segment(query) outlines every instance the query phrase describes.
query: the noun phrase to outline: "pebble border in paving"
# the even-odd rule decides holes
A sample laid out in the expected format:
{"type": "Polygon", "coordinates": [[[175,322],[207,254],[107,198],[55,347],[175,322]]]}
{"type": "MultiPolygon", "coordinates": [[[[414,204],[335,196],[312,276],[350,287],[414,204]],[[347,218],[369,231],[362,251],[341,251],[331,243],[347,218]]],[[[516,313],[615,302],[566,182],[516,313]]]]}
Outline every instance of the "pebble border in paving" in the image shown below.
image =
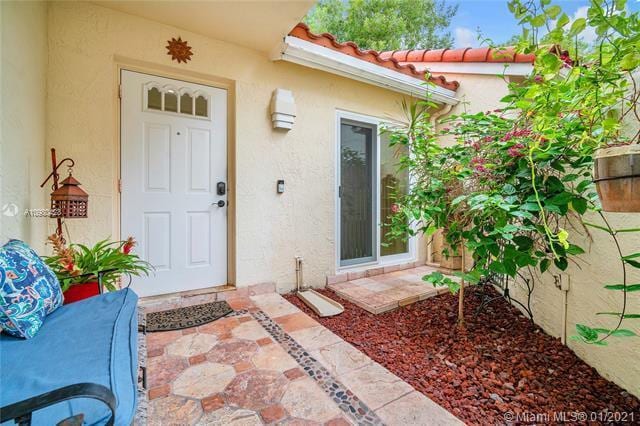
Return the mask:
{"type": "Polygon", "coordinates": [[[146,314],[143,309],[138,309],[138,322],[139,328],[137,333],[138,353],[138,366],[137,401],[133,424],[135,426],[146,426],[148,420],[147,416],[148,410],[148,392],[143,385],[143,372],[147,365],[147,353],[146,336],[144,332],[139,330],[146,326],[146,314]]]}
{"type": "Polygon", "coordinates": [[[273,337],[302,368],[322,389],[341,410],[360,425],[383,425],[382,420],[363,402],[340,382],[324,367],[274,321],[262,311],[237,310],[227,316],[239,316],[249,314],[273,337]]]}

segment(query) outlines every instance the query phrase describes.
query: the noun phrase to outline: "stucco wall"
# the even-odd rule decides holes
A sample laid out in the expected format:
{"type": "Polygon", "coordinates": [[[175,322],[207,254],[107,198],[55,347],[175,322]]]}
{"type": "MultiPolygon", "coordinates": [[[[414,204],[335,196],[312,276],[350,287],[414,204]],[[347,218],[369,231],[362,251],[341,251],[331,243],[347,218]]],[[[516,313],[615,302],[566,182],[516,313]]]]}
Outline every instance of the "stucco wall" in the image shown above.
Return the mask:
{"type": "Polygon", "coordinates": [[[24,217],[25,209],[47,208],[46,191],[39,188],[45,169],[45,116],[47,41],[46,27],[47,21],[47,5],[43,2],[20,2],[4,1],[0,4],[1,24],[1,64],[0,68],[1,82],[0,106],[1,110],[0,173],[0,206],[5,209],[0,215],[0,241],[10,238],[23,239],[40,251],[44,245],[47,219],[24,217]],[[15,212],[12,206],[18,207],[15,212]]]}
{"type": "MultiPolygon", "coordinates": [[[[570,289],[567,295],[567,343],[581,358],[594,367],[603,375],[636,395],[640,396],[640,363],[637,358],[640,351],[640,338],[609,338],[607,347],[587,345],[570,339],[575,333],[575,324],[580,323],[595,327],[612,328],[616,323],[615,317],[595,315],[599,312],[620,311],[622,304],[622,293],[603,289],[606,284],[621,283],[622,275],[621,267],[613,240],[606,233],[596,230],[590,230],[590,237],[580,230],[571,230],[571,237],[575,242],[587,250],[586,254],[579,256],[576,263],[563,273],[561,279],[570,281],[570,289]]],[[[465,109],[469,112],[487,111],[499,108],[501,98],[507,94],[507,84],[500,77],[473,75],[447,75],[447,79],[458,79],[461,83],[458,94],[469,103],[465,107],[462,103],[453,109],[451,113],[459,113],[465,109]]],[[[551,335],[558,337],[562,336],[563,298],[562,291],[555,286],[553,275],[560,271],[549,271],[536,284],[531,303],[535,322],[551,335]]],[[[640,214],[604,213],[615,229],[640,227],[640,214]]],[[[619,235],[624,254],[637,252],[640,247],[640,233],[619,235]]],[[[640,313],[640,296],[636,293],[629,293],[628,312],[640,313]]],[[[526,303],[526,287],[522,284],[517,284],[511,288],[513,298],[526,303]]],[[[627,320],[624,326],[640,334],[640,320],[627,320]]],[[[640,282],[640,271],[629,268],[629,284],[640,282]]],[[[602,223],[597,214],[586,219],[594,223],[602,223]]]]}
{"type": "MultiPolygon", "coordinates": [[[[577,262],[566,271],[562,273],[556,270],[546,274],[536,285],[531,303],[535,321],[548,333],[557,337],[562,336],[563,292],[554,285],[554,274],[561,274],[561,279],[570,281],[570,288],[567,294],[567,343],[578,355],[595,368],[605,377],[617,383],[635,395],[640,396],[640,363],[637,358],[640,351],[640,337],[626,338],[610,337],[606,347],[588,345],[572,340],[571,336],[576,334],[575,325],[579,323],[594,327],[613,328],[617,322],[616,317],[595,315],[599,312],[620,312],[622,305],[622,292],[603,289],[603,285],[622,283],[622,269],[613,240],[604,231],[590,230],[591,238],[576,230],[570,231],[576,242],[588,251],[577,258],[577,262]]],[[[640,214],[604,213],[614,229],[633,228],[640,228],[640,214]]],[[[640,247],[640,234],[618,234],[624,255],[637,252],[640,247]]],[[[640,313],[640,298],[637,293],[629,293],[627,313],[640,313]]],[[[526,300],[525,288],[522,284],[513,286],[512,295],[522,302],[526,300]]],[[[629,284],[640,283],[640,270],[627,267],[629,284]]],[[[640,321],[631,319],[625,321],[623,327],[633,330],[640,335],[640,321]]],[[[595,223],[602,224],[601,220],[596,214],[586,220],[595,223]]]]}
{"type": "Polygon", "coordinates": [[[232,80],[235,88],[236,182],[237,286],[275,280],[279,291],[292,290],[295,281],[294,256],[299,255],[305,258],[305,281],[316,286],[324,285],[326,274],[335,274],[335,110],[340,109],[382,117],[401,118],[400,95],[378,88],[285,62],[271,62],[265,54],[90,4],[57,2],[50,5],[49,22],[49,48],[48,144],[77,160],[75,174],[90,195],[89,220],[68,221],[73,241],[93,241],[116,233],[118,213],[116,186],[118,171],[117,76],[116,63],[121,57],[160,66],[174,74],[185,72],[186,80],[192,74],[232,80]],[[275,88],[292,89],[296,100],[297,116],[294,129],[287,133],[272,130],[267,108],[275,88]],[[194,52],[193,61],[180,65],[171,61],[164,48],[167,39],[179,35],[190,42],[194,52]],[[286,181],[286,193],[277,196],[275,189],[278,178],[286,181]]]}

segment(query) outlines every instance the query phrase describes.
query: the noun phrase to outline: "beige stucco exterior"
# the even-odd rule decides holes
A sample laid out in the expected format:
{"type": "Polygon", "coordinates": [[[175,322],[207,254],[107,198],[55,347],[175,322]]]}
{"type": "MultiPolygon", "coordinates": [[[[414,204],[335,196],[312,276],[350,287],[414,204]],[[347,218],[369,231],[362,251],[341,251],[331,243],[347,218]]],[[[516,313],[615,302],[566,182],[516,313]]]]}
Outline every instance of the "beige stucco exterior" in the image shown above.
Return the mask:
{"type": "MultiPolygon", "coordinates": [[[[609,337],[607,346],[588,345],[571,339],[576,333],[576,323],[602,328],[613,328],[617,322],[616,317],[595,315],[599,312],[617,312],[621,310],[623,300],[621,292],[603,289],[603,285],[622,283],[622,269],[613,239],[604,232],[594,229],[590,231],[590,239],[581,229],[570,230],[572,240],[585,249],[587,253],[577,257],[575,264],[571,264],[568,270],[563,272],[556,270],[550,271],[536,284],[531,303],[535,322],[551,335],[558,337],[563,335],[563,313],[564,307],[563,292],[555,286],[554,275],[559,275],[562,280],[569,281],[569,290],[567,294],[567,321],[566,325],[567,345],[602,375],[640,397],[640,363],[637,358],[640,351],[640,338],[636,337],[627,338],[609,337]]],[[[613,228],[618,229],[638,228],[640,224],[640,214],[604,213],[613,228]]],[[[618,235],[624,255],[637,252],[640,245],[640,235],[630,233],[618,235]]],[[[627,313],[640,313],[640,299],[637,293],[628,293],[627,313]]],[[[525,285],[518,284],[512,287],[512,295],[520,301],[526,301],[525,285]]],[[[628,284],[640,283],[640,270],[627,267],[628,284]]],[[[622,327],[632,330],[640,335],[640,321],[631,319],[624,322],[622,327]]],[[[602,220],[595,214],[586,219],[591,222],[602,225],[602,220]]]]}
{"type": "MultiPolygon", "coordinates": [[[[2,137],[1,166],[2,204],[15,199],[20,208],[47,208],[48,191],[37,188],[48,169],[48,148],[55,147],[61,156],[71,156],[78,162],[74,173],[90,195],[89,220],[67,221],[72,241],[91,242],[110,236],[118,238],[120,210],[117,186],[119,174],[119,113],[118,84],[119,68],[131,69],[223,87],[229,90],[230,175],[232,210],[230,253],[235,284],[240,287],[267,281],[274,282],[281,293],[292,289],[295,281],[294,256],[304,256],[306,283],[323,286],[326,275],[336,273],[335,197],[336,149],[336,110],[343,110],[385,118],[401,119],[400,94],[285,62],[271,62],[268,54],[92,4],[79,2],[15,3],[2,2],[2,137]],[[276,87],[292,90],[298,107],[295,128],[287,133],[272,130],[268,114],[270,96],[276,87]],[[195,53],[192,62],[179,65],[171,61],[163,49],[167,39],[179,35],[190,42],[195,53]],[[286,180],[286,193],[277,196],[275,186],[277,179],[286,180]]],[[[567,334],[572,335],[576,323],[612,326],[613,319],[595,316],[595,312],[619,310],[620,294],[602,289],[602,285],[620,280],[620,270],[613,244],[607,236],[594,230],[587,254],[567,272],[571,275],[567,309],[568,317],[567,334]]],[[[640,396],[639,338],[612,338],[608,347],[589,346],[569,340],[568,345],[603,375],[640,396]]],[[[462,82],[458,94],[470,111],[495,109],[508,89],[498,77],[474,75],[446,75],[462,82]]],[[[537,284],[532,303],[536,322],[555,337],[562,334],[562,294],[550,277],[537,284]]],[[[51,221],[2,216],[1,237],[21,237],[40,249],[51,221]]],[[[639,215],[609,215],[614,227],[639,227],[639,215]]],[[[637,251],[640,239],[636,233],[621,236],[624,252],[637,251]]],[[[630,296],[629,311],[640,312],[638,297],[630,296]]],[[[630,281],[640,282],[640,276],[635,270],[630,281]]],[[[523,292],[515,288],[513,294],[522,300],[523,292]]],[[[638,324],[629,322],[629,327],[639,333],[638,324]]],[[[419,244],[420,259],[424,257],[424,244],[419,244]]],[[[461,112],[465,106],[460,104],[452,112],[461,112]]]]}
{"type": "MultiPolygon", "coordinates": [[[[336,272],[335,219],[336,112],[342,110],[383,118],[402,119],[401,94],[289,63],[271,61],[267,53],[212,39],[156,22],[88,3],[51,2],[48,6],[48,39],[46,148],[55,147],[60,155],[73,157],[77,164],[74,173],[90,195],[89,220],[67,220],[71,241],[94,242],[99,239],[118,236],[120,211],[117,187],[119,172],[119,107],[118,90],[119,68],[130,69],[227,88],[229,92],[230,169],[230,192],[235,218],[231,226],[231,278],[238,287],[264,282],[275,282],[280,292],[292,290],[295,282],[295,255],[305,258],[305,281],[315,286],[323,286],[327,276],[336,272]],[[277,87],[292,90],[296,101],[297,115],[293,130],[286,132],[273,130],[268,111],[271,94],[277,87]],[[179,65],[171,60],[164,48],[167,39],[178,35],[187,40],[195,52],[191,63],[179,65]],[[286,191],[281,196],[275,193],[277,179],[285,179],[286,191]]],[[[45,238],[43,233],[31,239],[45,238]]]]}
{"type": "Polygon", "coordinates": [[[24,216],[25,209],[46,208],[46,194],[38,186],[44,178],[45,163],[46,103],[47,39],[47,6],[43,3],[18,4],[13,2],[2,2],[0,6],[1,22],[1,45],[0,54],[2,58],[0,96],[1,125],[0,148],[0,205],[3,209],[0,213],[0,234],[1,238],[16,237],[30,240],[38,250],[43,248],[47,219],[24,216]]]}

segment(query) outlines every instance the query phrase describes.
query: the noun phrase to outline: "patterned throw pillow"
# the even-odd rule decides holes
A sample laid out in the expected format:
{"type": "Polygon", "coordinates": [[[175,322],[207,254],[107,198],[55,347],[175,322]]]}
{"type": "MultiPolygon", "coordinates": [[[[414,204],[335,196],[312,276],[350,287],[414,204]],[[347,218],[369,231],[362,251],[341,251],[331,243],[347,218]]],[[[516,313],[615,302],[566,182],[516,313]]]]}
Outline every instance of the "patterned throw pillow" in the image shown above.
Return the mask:
{"type": "Polygon", "coordinates": [[[11,240],[0,248],[0,326],[6,333],[16,337],[31,338],[37,333],[47,315],[62,305],[63,299],[61,288],[57,278],[53,272],[27,244],[18,240],[11,240]]]}

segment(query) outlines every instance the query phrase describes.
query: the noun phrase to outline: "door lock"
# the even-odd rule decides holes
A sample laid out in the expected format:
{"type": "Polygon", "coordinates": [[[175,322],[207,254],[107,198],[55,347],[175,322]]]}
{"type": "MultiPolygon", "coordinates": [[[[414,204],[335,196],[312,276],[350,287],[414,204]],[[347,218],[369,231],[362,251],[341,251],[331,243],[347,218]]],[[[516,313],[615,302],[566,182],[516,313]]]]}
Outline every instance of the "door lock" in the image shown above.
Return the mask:
{"type": "Polygon", "coordinates": [[[225,182],[218,182],[216,186],[216,192],[218,193],[216,194],[221,196],[226,194],[226,186],[225,182]]]}

